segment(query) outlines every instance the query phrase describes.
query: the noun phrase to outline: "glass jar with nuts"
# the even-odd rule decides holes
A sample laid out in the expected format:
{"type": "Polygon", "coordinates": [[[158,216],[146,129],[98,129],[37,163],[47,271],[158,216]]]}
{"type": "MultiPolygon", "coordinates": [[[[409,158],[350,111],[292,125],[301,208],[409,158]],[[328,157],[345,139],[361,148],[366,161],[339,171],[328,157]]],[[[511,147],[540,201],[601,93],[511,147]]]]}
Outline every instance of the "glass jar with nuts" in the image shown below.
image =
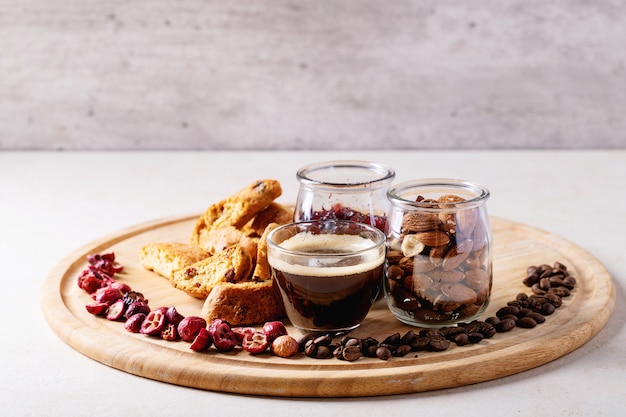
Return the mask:
{"type": "Polygon", "coordinates": [[[397,319],[406,324],[423,327],[436,327],[470,321],[478,317],[487,307],[491,293],[492,275],[491,233],[486,206],[490,193],[485,187],[467,181],[448,179],[424,179],[405,182],[391,188],[387,194],[391,204],[388,214],[386,231],[388,247],[384,290],[388,306],[397,319]]]}

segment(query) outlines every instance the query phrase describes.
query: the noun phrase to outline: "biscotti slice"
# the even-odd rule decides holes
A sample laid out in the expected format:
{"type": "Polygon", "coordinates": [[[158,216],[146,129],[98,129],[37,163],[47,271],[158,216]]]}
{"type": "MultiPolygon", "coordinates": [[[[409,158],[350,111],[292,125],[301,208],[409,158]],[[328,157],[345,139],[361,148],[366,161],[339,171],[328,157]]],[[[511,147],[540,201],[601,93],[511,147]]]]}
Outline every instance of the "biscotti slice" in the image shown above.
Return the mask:
{"type": "Polygon", "coordinates": [[[143,246],[139,252],[140,261],[143,267],[160,275],[169,279],[173,278],[174,272],[194,263],[207,258],[211,256],[210,252],[200,247],[188,244],[176,242],[165,242],[163,243],[151,243],[143,246]]]}
{"type": "Polygon", "coordinates": [[[236,283],[220,283],[215,286],[205,301],[200,315],[208,322],[218,318],[228,321],[233,326],[261,324],[268,321],[279,320],[285,317],[285,312],[281,301],[276,298],[271,281],[258,282],[254,281],[247,281],[236,283]]]}
{"type": "Polygon", "coordinates": [[[243,231],[232,226],[227,226],[207,233],[201,246],[212,254],[216,254],[223,251],[232,246],[238,245],[251,257],[254,262],[257,256],[259,238],[246,235],[243,231]]]}
{"type": "Polygon", "coordinates": [[[272,230],[280,225],[276,223],[270,223],[266,228],[258,242],[257,249],[256,262],[255,267],[253,273],[253,279],[258,281],[271,280],[271,273],[270,268],[267,257],[267,237],[272,230]]]}
{"type": "Polygon", "coordinates": [[[233,246],[221,252],[210,257],[190,265],[180,270],[175,272],[171,282],[174,287],[181,290],[194,297],[203,299],[207,297],[212,290],[217,284],[225,282],[237,282],[249,279],[253,266],[252,261],[248,255],[238,246],[233,246]]]}
{"type": "Polygon", "coordinates": [[[202,247],[206,236],[212,231],[224,227],[231,226],[240,229],[256,216],[259,212],[268,206],[278,197],[282,194],[282,188],[277,180],[268,179],[255,181],[236,193],[221,201],[210,206],[197,221],[195,225],[189,242],[202,247]]]}
{"type": "Polygon", "coordinates": [[[293,220],[294,210],[276,202],[272,202],[270,205],[257,214],[251,223],[250,227],[256,235],[262,235],[267,226],[271,223],[276,223],[280,225],[287,224],[293,220]]]}

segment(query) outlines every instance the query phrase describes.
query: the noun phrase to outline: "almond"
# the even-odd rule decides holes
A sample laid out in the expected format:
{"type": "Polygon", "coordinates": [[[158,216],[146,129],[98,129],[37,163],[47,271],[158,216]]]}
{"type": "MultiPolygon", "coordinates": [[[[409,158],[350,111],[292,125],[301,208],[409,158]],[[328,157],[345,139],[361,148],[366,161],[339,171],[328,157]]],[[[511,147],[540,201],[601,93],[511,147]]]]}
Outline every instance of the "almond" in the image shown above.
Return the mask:
{"type": "Polygon", "coordinates": [[[426,246],[436,247],[445,245],[450,242],[450,238],[445,232],[437,230],[430,230],[432,231],[423,232],[415,234],[416,238],[426,246]]]}
{"type": "Polygon", "coordinates": [[[438,228],[440,224],[437,214],[432,213],[414,212],[409,212],[404,215],[403,219],[402,228],[402,233],[414,233],[423,232],[438,228]]]}
{"type": "Polygon", "coordinates": [[[460,234],[464,236],[469,237],[473,231],[477,223],[478,219],[478,210],[475,208],[469,208],[471,209],[461,210],[456,213],[456,218],[455,220],[457,228],[460,234]]]}
{"type": "Polygon", "coordinates": [[[446,254],[443,260],[442,266],[444,270],[449,271],[453,270],[460,266],[470,255],[473,244],[471,240],[467,239],[459,242],[457,246],[453,246],[446,254]]]}
{"type": "Polygon", "coordinates": [[[465,278],[465,273],[459,270],[450,270],[452,271],[447,270],[437,269],[429,272],[429,276],[436,280],[455,283],[463,281],[465,278]]]}
{"type": "Polygon", "coordinates": [[[465,281],[468,286],[477,291],[480,291],[487,287],[488,287],[488,272],[481,268],[474,268],[469,270],[465,274],[466,278],[465,281]]]}
{"type": "Polygon", "coordinates": [[[441,291],[450,301],[462,304],[471,304],[476,302],[478,297],[474,290],[462,284],[458,283],[446,283],[441,286],[441,291]]]}

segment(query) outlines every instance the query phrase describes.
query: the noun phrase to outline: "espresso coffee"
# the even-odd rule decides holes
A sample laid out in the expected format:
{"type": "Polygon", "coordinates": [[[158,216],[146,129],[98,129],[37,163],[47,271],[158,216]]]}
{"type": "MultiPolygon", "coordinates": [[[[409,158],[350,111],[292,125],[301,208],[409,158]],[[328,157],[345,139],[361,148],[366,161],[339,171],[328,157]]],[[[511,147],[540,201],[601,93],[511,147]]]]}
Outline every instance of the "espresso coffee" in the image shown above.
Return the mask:
{"type": "Polygon", "coordinates": [[[288,316],[294,326],[304,330],[318,331],[322,330],[337,331],[354,329],[364,319],[377,296],[381,285],[385,255],[384,251],[372,249],[372,241],[358,235],[342,234],[318,234],[301,232],[280,243],[281,248],[297,253],[309,255],[301,257],[307,262],[291,263],[284,259],[270,256],[269,262],[288,316]]]}

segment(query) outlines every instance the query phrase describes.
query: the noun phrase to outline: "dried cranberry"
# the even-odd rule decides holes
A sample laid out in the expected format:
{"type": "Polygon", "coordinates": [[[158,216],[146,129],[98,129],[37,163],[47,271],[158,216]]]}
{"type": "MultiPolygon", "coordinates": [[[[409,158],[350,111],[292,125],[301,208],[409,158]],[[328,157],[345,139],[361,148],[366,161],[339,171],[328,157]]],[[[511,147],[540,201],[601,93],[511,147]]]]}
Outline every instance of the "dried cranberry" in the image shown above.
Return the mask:
{"type": "Polygon", "coordinates": [[[177,329],[181,339],[188,342],[192,342],[197,335],[201,328],[205,328],[207,324],[206,320],[198,316],[187,316],[178,324],[177,329]]]}
{"type": "Polygon", "coordinates": [[[88,255],[87,258],[88,262],[94,267],[112,277],[115,273],[120,272],[124,269],[120,264],[115,261],[115,257],[114,253],[108,253],[106,254],[100,254],[88,255]]]}
{"type": "Polygon", "coordinates": [[[129,318],[134,315],[139,313],[143,313],[147,315],[150,311],[150,308],[146,302],[142,301],[135,301],[129,305],[128,306],[125,313],[125,318],[129,318]]]}
{"type": "Polygon", "coordinates": [[[177,326],[182,320],[184,316],[178,312],[174,305],[170,305],[166,311],[166,317],[168,322],[173,324],[177,326]]]}
{"type": "Polygon", "coordinates": [[[166,308],[162,307],[149,312],[141,326],[140,333],[148,335],[160,335],[161,331],[162,331],[166,324],[166,319],[165,314],[166,308]]]}
{"type": "Polygon", "coordinates": [[[113,321],[118,321],[124,318],[125,309],[125,305],[122,299],[120,298],[109,306],[106,316],[107,319],[113,321]]]}
{"type": "Polygon", "coordinates": [[[241,344],[244,350],[252,354],[259,354],[267,350],[270,344],[269,337],[265,333],[261,332],[256,332],[252,333],[247,333],[245,334],[241,344]]]}
{"type": "Polygon", "coordinates": [[[263,333],[265,333],[271,342],[272,341],[282,335],[287,335],[287,330],[284,324],[280,321],[271,321],[267,322],[263,325],[263,333]]]}
{"type": "Polygon", "coordinates": [[[100,316],[104,316],[107,313],[108,305],[109,304],[101,302],[95,301],[85,306],[86,310],[91,314],[100,316]]]}
{"type": "Polygon", "coordinates": [[[241,344],[245,335],[249,333],[255,333],[257,330],[253,327],[236,327],[231,329],[237,338],[238,344],[241,344]]]}
{"type": "Polygon", "coordinates": [[[211,322],[208,330],[214,344],[217,349],[222,352],[227,352],[232,350],[238,345],[237,339],[230,325],[227,321],[220,319],[216,319],[211,322]]]}
{"type": "Polygon", "coordinates": [[[110,286],[105,286],[107,287],[99,288],[93,295],[94,301],[102,302],[106,303],[110,305],[116,301],[122,299],[123,293],[117,289],[110,286]]]}
{"type": "Polygon", "coordinates": [[[141,329],[142,324],[144,321],[147,315],[143,313],[137,313],[126,320],[124,327],[127,331],[134,333],[139,333],[141,329]]]}
{"type": "Polygon", "coordinates": [[[176,341],[179,339],[179,335],[177,331],[177,327],[175,324],[171,323],[167,323],[164,328],[161,332],[161,338],[168,341],[176,341]]]}
{"type": "Polygon", "coordinates": [[[199,352],[207,350],[212,344],[212,340],[210,335],[206,327],[202,327],[197,334],[193,340],[191,344],[190,349],[199,352]]]}

